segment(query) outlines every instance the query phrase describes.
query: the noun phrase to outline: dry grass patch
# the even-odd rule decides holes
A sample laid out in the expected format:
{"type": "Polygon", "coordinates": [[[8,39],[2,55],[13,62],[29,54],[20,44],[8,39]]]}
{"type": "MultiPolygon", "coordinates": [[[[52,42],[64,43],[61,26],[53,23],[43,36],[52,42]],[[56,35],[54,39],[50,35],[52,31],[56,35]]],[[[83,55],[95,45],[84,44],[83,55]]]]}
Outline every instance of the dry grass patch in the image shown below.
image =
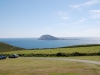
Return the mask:
{"type": "Polygon", "coordinates": [[[71,59],[76,59],[87,60],[100,61],[100,56],[78,56],[74,57],[67,57],[71,59]]]}
{"type": "Polygon", "coordinates": [[[89,64],[77,62],[71,62],[60,60],[43,60],[37,59],[35,58],[34,60],[34,57],[22,57],[24,58],[10,59],[9,58],[5,60],[0,60],[0,75],[100,75],[100,66],[92,64],[89,64]]]}

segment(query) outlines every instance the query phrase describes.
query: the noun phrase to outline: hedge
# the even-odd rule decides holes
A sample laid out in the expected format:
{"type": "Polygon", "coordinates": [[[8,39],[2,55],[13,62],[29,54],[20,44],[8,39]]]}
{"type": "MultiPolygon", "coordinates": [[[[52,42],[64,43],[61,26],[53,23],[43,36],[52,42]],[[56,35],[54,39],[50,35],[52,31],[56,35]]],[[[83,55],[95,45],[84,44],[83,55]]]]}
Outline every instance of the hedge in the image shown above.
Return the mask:
{"type": "MultiPolygon", "coordinates": [[[[21,57],[65,57],[78,56],[100,56],[100,52],[96,53],[78,53],[80,52],[68,53],[59,52],[55,54],[36,54],[32,53],[28,54],[17,54],[21,57]]],[[[0,54],[1,55],[9,56],[11,54],[0,54]]]]}

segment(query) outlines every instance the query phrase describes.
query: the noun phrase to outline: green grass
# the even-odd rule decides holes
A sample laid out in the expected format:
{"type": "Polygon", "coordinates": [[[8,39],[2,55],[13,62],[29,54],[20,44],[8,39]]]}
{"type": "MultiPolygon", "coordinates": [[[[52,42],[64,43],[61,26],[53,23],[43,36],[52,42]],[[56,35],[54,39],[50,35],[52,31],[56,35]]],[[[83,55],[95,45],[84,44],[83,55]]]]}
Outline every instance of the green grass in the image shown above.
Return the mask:
{"type": "Polygon", "coordinates": [[[39,58],[29,57],[20,57],[15,59],[11,59],[7,58],[6,60],[0,60],[0,75],[100,75],[100,66],[92,64],[83,63],[75,62],[64,61],[58,60],[42,60],[42,59],[40,60],[39,58]]]}
{"type": "MultiPolygon", "coordinates": [[[[11,59],[7,58],[6,60],[0,60],[0,75],[100,75],[100,66],[98,65],[91,64],[85,63],[76,62],[72,62],[60,60],[44,60],[34,57],[20,57],[16,59],[11,59]]],[[[2,46],[0,42],[0,52],[1,52],[0,54],[32,54],[30,53],[37,54],[55,54],[59,52],[68,53],[78,52],[83,53],[96,53],[100,51],[100,46],[89,46],[87,47],[88,46],[80,47],[82,46],[77,46],[69,48],[62,48],[50,49],[34,50],[25,50],[11,51],[9,51],[13,49],[15,50],[13,46],[3,45],[2,46]],[[8,52],[3,52],[4,50],[8,50],[8,52]]],[[[100,61],[100,56],[82,56],[78,57],[68,57],[66,58],[75,59],[80,59],[89,60],[100,61]]],[[[61,56],[60,58],[62,58],[61,56]]]]}
{"type": "Polygon", "coordinates": [[[95,46],[91,47],[83,47],[69,48],[63,48],[49,49],[35,50],[23,50],[17,51],[3,52],[1,54],[5,53],[3,54],[15,54],[13,53],[20,54],[30,54],[31,53],[38,54],[36,53],[41,54],[55,54],[59,52],[70,53],[76,52],[85,53],[92,53],[99,52],[100,50],[100,46],[95,46]]]}

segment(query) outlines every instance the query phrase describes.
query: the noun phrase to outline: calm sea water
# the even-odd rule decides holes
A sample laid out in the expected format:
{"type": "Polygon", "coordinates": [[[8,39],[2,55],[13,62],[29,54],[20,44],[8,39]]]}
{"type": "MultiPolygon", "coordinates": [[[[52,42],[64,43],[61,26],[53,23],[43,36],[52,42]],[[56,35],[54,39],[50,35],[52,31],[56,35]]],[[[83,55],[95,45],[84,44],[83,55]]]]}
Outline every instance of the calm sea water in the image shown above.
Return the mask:
{"type": "Polygon", "coordinates": [[[0,38],[0,42],[4,42],[14,46],[16,46],[29,49],[36,48],[52,48],[61,47],[74,45],[87,44],[100,44],[100,38],[70,38],[73,39],[79,39],[77,40],[39,40],[36,38],[0,38]]]}

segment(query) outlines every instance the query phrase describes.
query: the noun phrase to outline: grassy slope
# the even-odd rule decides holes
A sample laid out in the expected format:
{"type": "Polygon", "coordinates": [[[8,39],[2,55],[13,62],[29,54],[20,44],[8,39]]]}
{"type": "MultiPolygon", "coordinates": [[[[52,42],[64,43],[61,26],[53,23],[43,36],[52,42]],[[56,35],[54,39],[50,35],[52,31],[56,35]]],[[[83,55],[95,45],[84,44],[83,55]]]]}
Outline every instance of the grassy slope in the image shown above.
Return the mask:
{"type": "Polygon", "coordinates": [[[75,62],[64,61],[54,60],[42,60],[31,57],[22,57],[15,59],[11,59],[7,58],[6,60],[1,60],[0,63],[0,75],[100,75],[100,66],[92,64],[83,63],[75,62]]]}
{"type": "Polygon", "coordinates": [[[22,50],[23,48],[16,47],[2,42],[0,42],[0,52],[10,51],[17,50],[22,50]]]}
{"type": "Polygon", "coordinates": [[[99,52],[100,50],[100,46],[92,46],[94,47],[90,46],[92,47],[82,47],[68,48],[62,48],[50,49],[36,50],[24,50],[16,51],[4,52],[5,55],[6,53],[9,54],[14,54],[12,53],[21,54],[28,54],[32,53],[37,54],[38,53],[39,54],[43,53],[41,54],[54,54],[60,52],[68,53],[77,52],[86,53],[90,52],[88,53],[99,52]]]}

